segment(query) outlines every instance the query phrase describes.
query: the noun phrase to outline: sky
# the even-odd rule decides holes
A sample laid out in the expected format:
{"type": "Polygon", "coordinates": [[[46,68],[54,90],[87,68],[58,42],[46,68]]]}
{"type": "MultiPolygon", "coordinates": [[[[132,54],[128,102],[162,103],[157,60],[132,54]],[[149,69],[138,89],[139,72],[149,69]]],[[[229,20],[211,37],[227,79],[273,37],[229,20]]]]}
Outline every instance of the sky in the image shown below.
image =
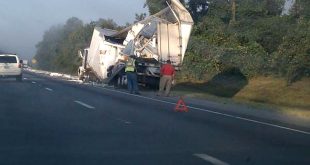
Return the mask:
{"type": "Polygon", "coordinates": [[[30,59],[34,56],[36,51],[35,46],[42,39],[44,32],[48,30],[51,26],[65,23],[68,18],[75,17],[81,19],[85,23],[97,20],[100,18],[111,18],[118,24],[123,25],[127,22],[133,22],[135,17],[135,13],[147,12],[147,9],[143,7],[145,0],[47,0],[0,0],[0,50],[18,54],[22,59],[30,59]]]}
{"type": "Polygon", "coordinates": [[[282,11],[282,15],[288,15],[296,0],[286,0],[282,11]]]}

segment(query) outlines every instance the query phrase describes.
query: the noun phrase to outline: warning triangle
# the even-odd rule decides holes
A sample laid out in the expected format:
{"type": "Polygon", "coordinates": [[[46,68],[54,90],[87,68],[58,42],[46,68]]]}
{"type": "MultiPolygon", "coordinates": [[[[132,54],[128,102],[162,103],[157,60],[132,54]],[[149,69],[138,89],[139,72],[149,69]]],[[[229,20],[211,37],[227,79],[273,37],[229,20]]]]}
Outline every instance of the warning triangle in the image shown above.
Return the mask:
{"type": "Polygon", "coordinates": [[[177,103],[175,109],[176,112],[188,112],[189,110],[184,101],[182,97],[181,96],[177,103]]]}

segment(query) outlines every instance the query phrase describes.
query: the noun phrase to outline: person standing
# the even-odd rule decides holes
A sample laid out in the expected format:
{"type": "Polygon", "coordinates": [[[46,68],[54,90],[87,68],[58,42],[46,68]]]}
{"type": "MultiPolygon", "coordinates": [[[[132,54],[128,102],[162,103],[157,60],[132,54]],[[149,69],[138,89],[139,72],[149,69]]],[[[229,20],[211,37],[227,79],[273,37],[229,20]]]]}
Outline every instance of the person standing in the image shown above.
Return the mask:
{"type": "Polygon", "coordinates": [[[174,80],[175,76],[175,68],[171,65],[171,61],[169,60],[167,60],[167,63],[162,66],[160,72],[161,76],[160,79],[160,83],[158,95],[161,96],[165,88],[165,90],[164,96],[169,96],[173,80],[174,80]]]}
{"type": "Polygon", "coordinates": [[[137,76],[135,64],[135,59],[133,57],[129,57],[126,63],[125,71],[127,76],[127,83],[128,89],[131,95],[132,94],[140,94],[139,91],[138,87],[137,76]]]}

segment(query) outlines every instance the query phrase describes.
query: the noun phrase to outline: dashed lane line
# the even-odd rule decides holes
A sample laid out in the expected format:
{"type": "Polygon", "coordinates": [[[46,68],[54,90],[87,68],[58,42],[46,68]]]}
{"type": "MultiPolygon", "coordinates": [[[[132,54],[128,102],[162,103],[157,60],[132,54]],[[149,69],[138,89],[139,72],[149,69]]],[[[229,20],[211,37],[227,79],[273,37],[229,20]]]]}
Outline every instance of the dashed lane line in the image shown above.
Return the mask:
{"type": "Polygon", "coordinates": [[[115,120],[117,120],[128,125],[132,124],[132,122],[118,118],[115,120]]]}
{"type": "Polygon", "coordinates": [[[54,90],[49,88],[44,88],[47,90],[51,92],[54,90]]]}
{"type": "Polygon", "coordinates": [[[96,108],[92,106],[85,103],[81,101],[75,100],[77,101],[73,101],[76,103],[86,108],[90,109],[94,109],[96,108]]]}
{"type": "Polygon", "coordinates": [[[214,165],[229,165],[229,164],[214,157],[206,154],[193,154],[193,155],[206,161],[214,165]]]}

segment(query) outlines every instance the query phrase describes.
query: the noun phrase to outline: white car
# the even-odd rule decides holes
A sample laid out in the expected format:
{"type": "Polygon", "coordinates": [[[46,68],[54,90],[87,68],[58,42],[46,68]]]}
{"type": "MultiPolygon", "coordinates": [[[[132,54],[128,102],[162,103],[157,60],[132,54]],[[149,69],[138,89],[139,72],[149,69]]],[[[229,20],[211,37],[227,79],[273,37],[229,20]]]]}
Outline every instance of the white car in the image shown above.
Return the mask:
{"type": "Polygon", "coordinates": [[[16,81],[22,81],[22,60],[19,60],[18,56],[17,55],[9,54],[0,54],[0,78],[16,78],[16,81]]]}

